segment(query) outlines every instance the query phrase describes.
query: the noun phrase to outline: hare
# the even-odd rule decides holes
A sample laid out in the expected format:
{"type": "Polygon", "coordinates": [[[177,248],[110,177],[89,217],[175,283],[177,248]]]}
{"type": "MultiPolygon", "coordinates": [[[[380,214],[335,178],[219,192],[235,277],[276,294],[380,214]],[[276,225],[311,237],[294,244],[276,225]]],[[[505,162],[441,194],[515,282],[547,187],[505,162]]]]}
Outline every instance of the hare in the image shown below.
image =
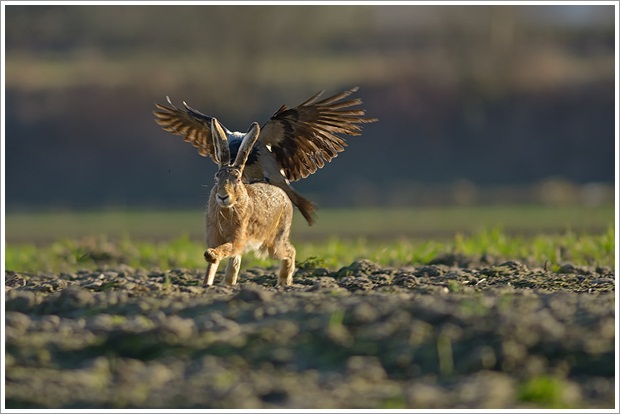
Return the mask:
{"type": "Polygon", "coordinates": [[[229,258],[225,274],[225,282],[230,285],[236,284],[243,252],[254,250],[259,257],[263,257],[268,253],[271,258],[282,260],[277,285],[291,285],[295,266],[296,250],[289,240],[289,236],[293,213],[292,203],[284,191],[280,188],[264,182],[249,183],[242,181],[244,167],[252,148],[260,133],[260,128],[257,123],[253,123],[243,139],[233,163],[231,164],[229,147],[226,134],[217,119],[213,118],[211,122],[211,130],[219,169],[215,175],[215,183],[210,193],[206,217],[206,233],[207,249],[203,255],[208,263],[204,281],[204,285],[212,285],[220,261],[225,258],[229,258]]]}

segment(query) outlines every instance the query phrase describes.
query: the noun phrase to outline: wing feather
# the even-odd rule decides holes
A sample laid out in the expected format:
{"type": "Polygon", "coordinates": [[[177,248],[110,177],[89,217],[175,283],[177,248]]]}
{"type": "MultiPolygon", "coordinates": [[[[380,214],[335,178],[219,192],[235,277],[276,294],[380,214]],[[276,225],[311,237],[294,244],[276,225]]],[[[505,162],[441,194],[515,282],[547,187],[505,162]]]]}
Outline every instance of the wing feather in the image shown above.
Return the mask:
{"type": "MultiPolygon", "coordinates": [[[[306,101],[299,105],[302,106],[307,106],[312,104],[321,96],[322,96],[325,91],[323,89],[316,94],[310,98],[306,101]]],[[[283,106],[286,110],[286,106],[284,104],[283,106]]]]}
{"type": "Polygon", "coordinates": [[[324,91],[319,92],[303,103],[293,108],[289,108],[285,105],[281,106],[261,129],[261,133],[258,140],[264,145],[270,146],[287,179],[295,181],[314,173],[344,150],[347,145],[345,139],[337,135],[359,136],[362,132],[361,124],[376,122],[377,118],[365,118],[365,110],[350,108],[361,104],[362,100],[358,98],[344,100],[359,89],[355,87],[319,101],[324,91]]]}
{"type": "MultiPolygon", "coordinates": [[[[360,87],[355,87],[353,88],[348,90],[327,98],[321,101],[316,103],[316,105],[328,105],[345,98],[356,92],[359,88],[360,87]]],[[[318,94],[314,96],[317,98],[321,95],[318,94]]],[[[361,104],[361,99],[360,102],[361,104]]]]}
{"type": "Polygon", "coordinates": [[[171,101],[169,97],[166,97],[170,107],[156,103],[155,105],[158,110],[154,111],[155,121],[164,130],[173,134],[182,136],[185,141],[190,143],[197,148],[200,155],[205,157],[209,156],[217,163],[210,125],[212,117],[204,114],[192,108],[183,102],[185,109],[181,109],[175,106],[171,101]]]}

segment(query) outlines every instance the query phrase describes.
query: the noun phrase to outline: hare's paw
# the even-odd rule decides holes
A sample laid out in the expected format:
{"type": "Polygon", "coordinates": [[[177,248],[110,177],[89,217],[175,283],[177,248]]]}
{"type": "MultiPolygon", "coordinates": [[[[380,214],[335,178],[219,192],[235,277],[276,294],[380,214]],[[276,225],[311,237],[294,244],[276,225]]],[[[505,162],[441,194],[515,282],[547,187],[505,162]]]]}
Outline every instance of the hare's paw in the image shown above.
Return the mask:
{"type": "Polygon", "coordinates": [[[217,252],[212,248],[208,248],[204,253],[204,257],[207,262],[211,263],[215,263],[218,261],[218,257],[217,252]]]}

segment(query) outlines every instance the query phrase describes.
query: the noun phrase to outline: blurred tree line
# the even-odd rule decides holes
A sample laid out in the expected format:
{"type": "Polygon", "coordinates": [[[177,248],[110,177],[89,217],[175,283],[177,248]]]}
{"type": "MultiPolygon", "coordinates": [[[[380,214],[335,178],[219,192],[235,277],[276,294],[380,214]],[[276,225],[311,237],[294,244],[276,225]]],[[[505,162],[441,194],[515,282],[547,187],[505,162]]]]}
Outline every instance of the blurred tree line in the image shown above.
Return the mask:
{"type": "Polygon", "coordinates": [[[7,209],[57,207],[86,208],[108,205],[164,207],[198,207],[204,205],[216,166],[179,138],[164,132],[153,122],[152,109],[168,95],[177,103],[184,100],[197,109],[218,117],[229,129],[244,130],[254,121],[264,122],[281,104],[296,105],[323,88],[328,95],[358,84],[367,114],[381,121],[365,127],[363,136],[349,139],[349,148],[320,172],[295,186],[323,206],[372,206],[454,203],[610,201],[613,197],[615,132],[614,83],[614,6],[594,5],[520,6],[192,6],[7,5],[6,9],[5,116],[7,209]]]}

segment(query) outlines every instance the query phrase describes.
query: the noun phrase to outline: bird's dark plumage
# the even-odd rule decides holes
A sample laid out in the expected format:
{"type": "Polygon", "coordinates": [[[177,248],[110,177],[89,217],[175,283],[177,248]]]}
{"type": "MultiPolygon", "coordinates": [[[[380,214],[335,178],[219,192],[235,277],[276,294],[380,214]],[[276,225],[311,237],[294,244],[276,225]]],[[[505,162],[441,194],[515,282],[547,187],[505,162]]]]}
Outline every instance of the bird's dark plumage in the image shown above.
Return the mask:
{"type": "MultiPolygon", "coordinates": [[[[242,139],[238,138],[228,139],[230,153],[230,157],[233,161],[236,157],[242,142],[242,139]]],[[[252,147],[248,159],[245,164],[246,166],[254,164],[258,162],[258,147],[252,147]]]]}
{"type": "Polygon", "coordinates": [[[291,181],[295,181],[312,174],[336,157],[338,153],[343,151],[347,144],[338,134],[356,136],[361,134],[361,128],[359,124],[375,122],[375,118],[365,118],[365,111],[361,109],[349,109],[362,103],[361,99],[343,100],[359,89],[353,88],[318,102],[324,91],[318,93],[303,103],[290,109],[283,105],[263,127],[259,139],[262,143],[270,145],[284,171],[285,176],[291,181]]]}
{"type": "MultiPolygon", "coordinates": [[[[375,122],[376,118],[366,118],[364,109],[350,109],[361,104],[362,99],[345,99],[358,90],[356,87],[321,100],[323,90],[301,104],[292,108],[282,105],[262,127],[259,137],[253,148],[244,171],[244,177],[249,181],[265,180],[282,188],[300,210],[308,222],[312,224],[314,207],[312,203],[294,191],[289,182],[304,178],[321,168],[344,150],[347,144],[340,135],[357,136],[361,134],[361,124],[375,122]]],[[[181,136],[197,148],[200,155],[209,156],[217,163],[218,162],[210,127],[212,118],[190,107],[183,101],[184,109],[176,108],[168,98],[169,107],[157,103],[156,121],[164,130],[181,136]]],[[[228,136],[231,153],[237,153],[243,134],[223,128],[228,136]]]]}

